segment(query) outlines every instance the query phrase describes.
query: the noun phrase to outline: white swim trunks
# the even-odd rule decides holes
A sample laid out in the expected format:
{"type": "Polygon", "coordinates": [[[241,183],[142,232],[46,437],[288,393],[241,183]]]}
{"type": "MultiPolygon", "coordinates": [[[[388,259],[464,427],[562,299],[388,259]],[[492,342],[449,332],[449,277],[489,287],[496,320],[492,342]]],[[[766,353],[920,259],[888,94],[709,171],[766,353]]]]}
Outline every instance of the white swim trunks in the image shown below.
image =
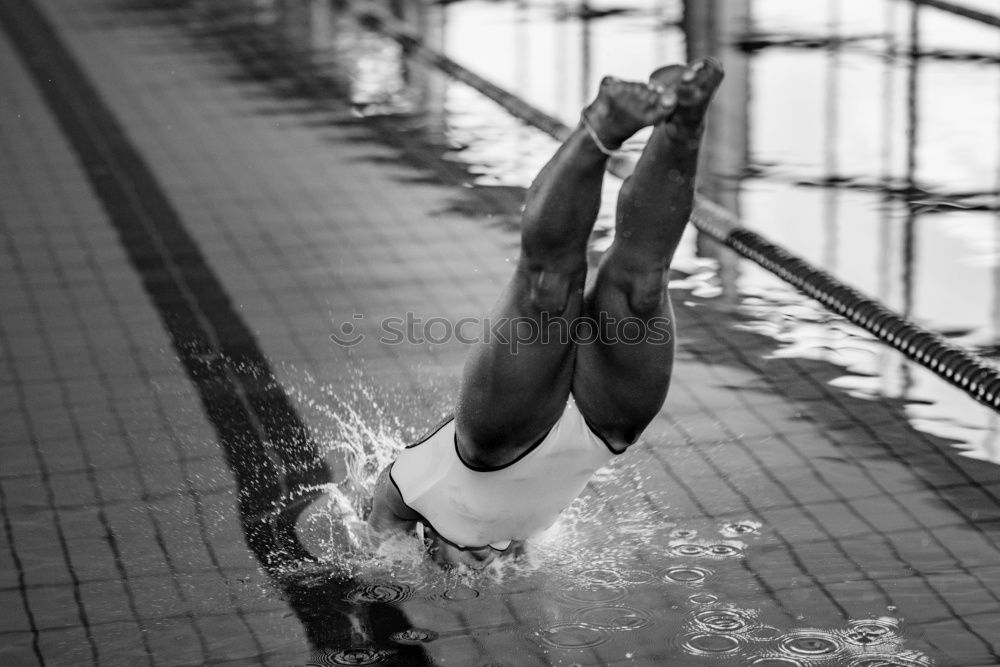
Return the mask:
{"type": "Polygon", "coordinates": [[[511,463],[495,468],[484,469],[471,466],[461,459],[456,444],[454,419],[449,419],[421,441],[409,446],[400,453],[390,470],[390,477],[408,506],[423,517],[424,521],[442,538],[461,548],[481,548],[487,545],[500,550],[506,549],[513,540],[523,540],[550,527],[563,510],[582,492],[593,473],[618,453],[590,428],[570,396],[564,413],[544,438],[511,463]]]}

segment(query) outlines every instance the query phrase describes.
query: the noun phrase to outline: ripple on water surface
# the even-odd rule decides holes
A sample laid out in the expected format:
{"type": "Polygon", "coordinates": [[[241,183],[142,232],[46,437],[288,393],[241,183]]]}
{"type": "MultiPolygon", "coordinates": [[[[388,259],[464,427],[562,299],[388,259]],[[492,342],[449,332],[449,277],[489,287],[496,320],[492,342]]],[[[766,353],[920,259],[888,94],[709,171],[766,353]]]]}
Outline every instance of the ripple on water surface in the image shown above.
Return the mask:
{"type": "Polygon", "coordinates": [[[762,656],[751,659],[748,663],[756,667],[803,667],[804,663],[792,658],[777,656],[762,656]]]}
{"type": "Polygon", "coordinates": [[[416,628],[411,628],[406,630],[394,633],[390,636],[390,640],[396,643],[407,645],[416,645],[433,641],[438,638],[439,634],[431,630],[416,628]]]}
{"type": "Polygon", "coordinates": [[[899,632],[899,622],[892,618],[883,617],[874,619],[850,621],[843,635],[846,641],[852,644],[860,646],[869,646],[883,644],[898,638],[899,632]]]}
{"type": "Polygon", "coordinates": [[[463,584],[459,584],[449,588],[442,593],[443,598],[453,601],[465,601],[474,599],[480,596],[480,592],[476,589],[463,584]]]}
{"type": "Polygon", "coordinates": [[[747,520],[742,521],[735,521],[724,525],[720,530],[721,534],[731,537],[737,537],[745,535],[758,534],[762,526],[759,522],[747,520]]]}
{"type": "Polygon", "coordinates": [[[849,663],[849,667],[930,667],[934,664],[929,658],[915,651],[907,651],[907,652],[888,654],[872,654],[859,657],[849,663]]]}
{"type": "Polygon", "coordinates": [[[558,592],[557,596],[569,602],[591,604],[615,602],[627,597],[627,590],[621,586],[593,582],[586,585],[571,588],[558,592]]]}
{"type": "Polygon", "coordinates": [[[845,642],[834,633],[822,630],[805,629],[791,631],[779,640],[778,644],[779,650],[794,657],[812,658],[829,656],[837,653],[845,647],[845,642]]]}
{"type": "Polygon", "coordinates": [[[346,599],[351,602],[364,603],[386,603],[399,602],[408,599],[412,593],[412,588],[406,584],[391,582],[389,583],[378,583],[359,586],[348,593],[346,599]]]}
{"type": "Polygon", "coordinates": [[[741,544],[733,541],[709,543],[687,541],[671,543],[668,547],[668,551],[673,555],[685,557],[730,558],[743,556],[746,548],[741,544]]]}
{"type": "Polygon", "coordinates": [[[701,584],[714,573],[709,570],[695,566],[675,566],[666,569],[662,575],[663,579],[668,582],[692,585],[701,584]]]}
{"type": "Polygon", "coordinates": [[[726,633],[741,633],[749,629],[754,620],[754,614],[746,610],[738,609],[708,609],[694,614],[693,623],[697,628],[708,631],[726,633]]]}
{"type": "Polygon", "coordinates": [[[620,583],[623,579],[621,574],[616,570],[600,568],[593,568],[580,572],[579,576],[584,578],[589,581],[601,584],[612,585],[620,583]]]}
{"type": "Polygon", "coordinates": [[[646,611],[625,606],[611,605],[600,605],[579,610],[574,616],[574,620],[579,624],[610,630],[634,630],[650,624],[650,615],[646,611]]]}
{"type": "Polygon", "coordinates": [[[714,655],[718,656],[735,654],[741,650],[743,643],[739,637],[735,635],[706,632],[697,632],[684,635],[681,639],[681,647],[687,652],[694,655],[714,655]]]}
{"type": "Polygon", "coordinates": [[[372,665],[384,662],[392,656],[391,652],[373,648],[353,648],[337,650],[326,654],[308,664],[317,666],[344,665],[372,665]]]}
{"type": "Polygon", "coordinates": [[[543,643],[556,648],[575,649],[591,648],[602,644],[608,640],[610,636],[607,630],[580,623],[568,623],[549,626],[538,633],[538,637],[543,643]]]}

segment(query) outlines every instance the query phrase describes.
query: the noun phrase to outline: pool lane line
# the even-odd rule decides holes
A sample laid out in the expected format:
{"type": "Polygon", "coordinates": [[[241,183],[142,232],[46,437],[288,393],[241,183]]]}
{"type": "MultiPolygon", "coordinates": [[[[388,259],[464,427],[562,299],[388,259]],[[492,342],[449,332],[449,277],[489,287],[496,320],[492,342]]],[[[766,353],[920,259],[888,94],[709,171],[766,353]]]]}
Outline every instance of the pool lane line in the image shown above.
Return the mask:
{"type": "Polygon", "coordinates": [[[992,14],[965,6],[943,0],[909,0],[915,5],[923,5],[989,25],[1000,28],[1000,15],[992,14]]]}
{"type": "Polygon", "coordinates": [[[145,161],[66,48],[42,12],[31,0],[0,0],[0,27],[5,29],[77,154],[152,302],[156,306],[181,361],[217,433],[222,450],[236,480],[240,520],[247,544],[304,627],[307,640],[324,655],[357,641],[353,628],[339,619],[358,616],[390,664],[426,666],[432,663],[423,646],[393,644],[392,633],[412,628],[408,619],[391,603],[350,601],[345,587],[358,582],[331,575],[318,584],[312,578],[289,575],[285,567],[316,559],[300,544],[294,529],[297,517],[315,495],[314,486],[331,481],[331,475],[307,429],[277,381],[248,327],[235,311],[219,279],[213,273],[145,161]]]}
{"type": "MultiPolygon", "coordinates": [[[[980,403],[1000,413],[1000,371],[973,353],[906,319],[879,302],[793,254],[786,249],[743,227],[733,214],[701,195],[696,195],[691,221],[697,229],[769,271],[834,312],[870,333],[965,392],[980,403]]],[[[487,80],[425,44],[409,27],[376,5],[368,3],[353,12],[361,25],[391,38],[404,47],[410,57],[415,57],[476,90],[498,104],[515,117],[561,141],[565,140],[572,130],[560,121],[533,106],[515,94],[487,80]]],[[[623,179],[634,171],[635,159],[622,153],[609,158],[607,171],[623,179]]]]}
{"type": "Polygon", "coordinates": [[[289,525],[275,526],[263,519],[288,492],[328,482],[332,477],[307,429],[278,382],[248,326],[235,311],[229,297],[146,162],[42,12],[31,0],[0,1],[0,22],[80,160],[86,174],[159,316],[216,432],[236,482],[240,517],[247,543],[265,567],[275,567],[291,560],[311,559],[289,525]]]}

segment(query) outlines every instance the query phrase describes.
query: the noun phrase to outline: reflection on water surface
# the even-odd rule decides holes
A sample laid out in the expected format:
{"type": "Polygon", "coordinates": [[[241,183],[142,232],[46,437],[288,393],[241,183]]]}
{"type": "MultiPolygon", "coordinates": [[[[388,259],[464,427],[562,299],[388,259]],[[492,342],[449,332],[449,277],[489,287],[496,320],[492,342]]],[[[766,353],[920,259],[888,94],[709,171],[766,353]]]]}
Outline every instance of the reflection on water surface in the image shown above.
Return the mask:
{"type": "MultiPolygon", "coordinates": [[[[710,141],[705,192],[739,214],[745,224],[916,322],[995,360],[1000,336],[1000,30],[925,7],[918,10],[916,23],[907,3],[828,0],[819,8],[785,0],[751,1],[727,29],[733,42],[719,48],[727,67],[728,113],[717,114],[715,142],[710,141]]],[[[409,18],[424,28],[427,43],[570,125],[604,73],[633,78],[665,61],[685,59],[681,3],[639,1],[620,7],[569,3],[469,1],[409,18]]],[[[776,354],[820,358],[846,367],[836,384],[861,397],[905,399],[915,427],[958,441],[969,456],[1000,463],[997,416],[858,329],[828,315],[756,265],[723,253],[723,270],[706,274],[692,234],[676,265],[698,277],[697,294],[738,300],[754,319],[744,325],[773,336],[782,344],[776,354]]],[[[464,164],[478,187],[526,186],[554,149],[554,141],[520,123],[466,85],[448,82],[417,67],[406,103],[426,117],[452,147],[448,158],[464,164]]],[[[618,179],[609,176],[593,246],[598,253],[610,244],[618,179]]],[[[382,40],[389,67],[404,62],[391,42],[382,40]]]]}
{"type": "MultiPolygon", "coordinates": [[[[319,488],[308,511],[286,510],[315,563],[293,565],[274,576],[308,630],[319,663],[491,664],[602,664],[915,665],[986,662],[997,658],[997,470],[973,459],[997,461],[997,418],[754,267],[740,264],[735,282],[723,281],[717,260],[698,256],[693,238],[678,259],[675,286],[681,331],[679,371],[666,412],[634,450],[597,475],[587,491],[522,560],[498,563],[484,572],[441,571],[424,559],[416,540],[376,551],[366,545],[362,515],[372,476],[427,421],[425,411],[386,410],[358,383],[360,401],[335,401],[331,391],[304,382],[298,396],[331,425],[326,456],[347,462],[343,477],[319,488]],[[405,415],[390,424],[384,413],[405,415]]],[[[745,30],[748,43],[729,45],[736,90],[748,93],[744,153],[712,161],[709,184],[746,222],[904,313],[984,350],[997,342],[997,256],[982,239],[996,239],[996,182],[998,152],[978,151],[967,163],[970,180],[957,184],[934,156],[950,147],[927,129],[943,98],[966,94],[963,71],[978,82],[984,63],[932,54],[909,59],[913,36],[903,9],[855,16],[856,3],[829,3],[830,13],[818,18],[788,3],[760,3],[745,30]],[[934,67],[956,68],[937,96],[926,95],[934,67]]],[[[684,56],[677,4],[657,2],[586,21],[567,4],[462,2],[427,11],[427,29],[436,47],[572,123],[585,93],[605,71],[626,76],[684,56]]],[[[554,147],[550,140],[514,121],[478,94],[407,65],[396,46],[368,35],[351,43],[357,111],[375,117],[402,111],[399,121],[445,147],[445,159],[462,164],[474,189],[524,187],[554,147]]],[[[981,102],[974,92],[976,124],[996,129],[998,95],[981,102]]],[[[927,21],[922,49],[941,51],[946,34],[927,21]]],[[[612,227],[604,216],[595,248],[605,246],[612,227]]],[[[955,27],[963,49],[984,48],[955,27]]],[[[609,177],[606,198],[613,199],[616,183],[609,177]]]]}

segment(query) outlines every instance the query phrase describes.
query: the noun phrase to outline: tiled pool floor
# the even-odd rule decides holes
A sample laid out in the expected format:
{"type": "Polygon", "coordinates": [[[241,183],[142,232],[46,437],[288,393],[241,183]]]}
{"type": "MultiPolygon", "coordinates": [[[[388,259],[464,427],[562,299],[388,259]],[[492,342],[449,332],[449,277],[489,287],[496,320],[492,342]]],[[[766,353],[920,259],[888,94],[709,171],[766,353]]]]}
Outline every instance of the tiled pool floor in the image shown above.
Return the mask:
{"type": "Polygon", "coordinates": [[[111,0],[13,2],[0,12],[0,167],[2,410],[0,497],[2,510],[0,663],[7,664],[362,664],[369,659],[395,664],[746,664],[754,657],[811,664],[877,664],[875,658],[972,665],[1000,660],[1000,467],[963,457],[948,441],[913,430],[901,404],[860,400],[828,385],[840,370],[827,363],[774,357],[772,340],[731,326],[735,315],[702,299],[678,293],[679,355],[671,398],[640,446],[594,483],[575,511],[607,532],[557,564],[476,590],[451,582],[387,581],[382,589],[351,588],[358,583],[272,575],[298,554],[258,520],[271,501],[304,484],[344,478],[336,456],[318,459],[344,432],[323,408],[339,401],[356,407],[362,422],[411,434],[432,424],[447,407],[465,350],[460,344],[379,344],[377,322],[406,312],[453,320],[485,312],[508,275],[518,238],[504,221],[518,211],[518,193],[495,194],[488,216],[474,195],[434,170],[430,153],[402,135],[381,136],[335,100],[319,106],[252,77],[228,52],[193,38],[171,10],[127,10],[111,0]],[[356,322],[368,339],[348,351],[329,339],[344,322],[356,322]],[[389,638],[411,627],[425,634],[389,638]]]}

